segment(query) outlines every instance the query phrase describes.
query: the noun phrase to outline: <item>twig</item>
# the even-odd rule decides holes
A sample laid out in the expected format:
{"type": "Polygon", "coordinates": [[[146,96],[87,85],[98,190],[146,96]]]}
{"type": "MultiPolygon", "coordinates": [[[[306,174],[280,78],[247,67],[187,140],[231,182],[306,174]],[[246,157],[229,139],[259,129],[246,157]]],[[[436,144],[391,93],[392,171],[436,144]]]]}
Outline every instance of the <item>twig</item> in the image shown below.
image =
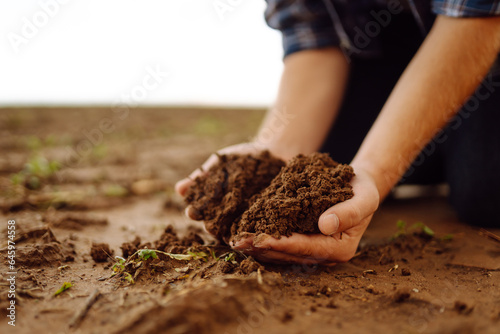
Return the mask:
{"type": "Polygon", "coordinates": [[[85,303],[81,309],[76,313],[75,314],[71,320],[69,326],[71,327],[75,327],[79,326],[79,325],[86,315],[93,304],[97,301],[100,296],[100,293],[98,289],[95,289],[87,299],[85,303]]]}
{"type": "Polygon", "coordinates": [[[500,242],[500,236],[497,235],[491,232],[490,232],[483,228],[482,227],[479,231],[479,235],[482,236],[486,237],[494,241],[499,242],[500,242]]]}

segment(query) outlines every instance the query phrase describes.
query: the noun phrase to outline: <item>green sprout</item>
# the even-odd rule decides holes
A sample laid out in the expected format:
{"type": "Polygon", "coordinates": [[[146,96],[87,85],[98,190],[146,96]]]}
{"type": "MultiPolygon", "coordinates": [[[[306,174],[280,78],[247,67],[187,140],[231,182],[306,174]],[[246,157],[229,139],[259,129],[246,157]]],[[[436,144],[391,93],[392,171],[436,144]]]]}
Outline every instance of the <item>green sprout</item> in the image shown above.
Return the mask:
{"type": "Polygon", "coordinates": [[[398,220],[396,224],[398,231],[394,234],[391,236],[391,240],[393,240],[403,235],[406,235],[409,231],[421,229],[421,231],[425,234],[430,236],[434,236],[435,234],[433,230],[422,222],[414,223],[411,227],[407,228],[407,226],[406,222],[402,220],[398,220]]]}
{"type": "Polygon", "coordinates": [[[130,284],[134,284],[135,282],[131,274],[127,272],[124,275],[123,279],[127,281],[130,284]]]}
{"type": "Polygon", "coordinates": [[[151,256],[153,259],[157,259],[158,257],[155,250],[145,249],[139,250],[138,257],[143,260],[148,260],[151,256]]]}
{"type": "Polygon", "coordinates": [[[421,222],[417,222],[419,223],[415,223],[411,228],[412,229],[419,229],[419,227],[422,231],[424,233],[430,236],[434,236],[435,234],[433,230],[426,225],[421,222]]]}
{"type": "Polygon", "coordinates": [[[119,256],[115,256],[115,258],[117,261],[112,267],[113,274],[110,276],[112,277],[123,272],[125,270],[125,266],[126,260],[123,258],[119,256]]]}
{"type": "Polygon", "coordinates": [[[398,231],[394,234],[391,236],[391,240],[393,240],[401,236],[406,234],[406,222],[402,220],[398,220],[396,224],[398,231]]]}
{"type": "Polygon", "coordinates": [[[200,251],[201,252],[188,252],[188,256],[189,254],[193,260],[197,260],[200,259],[204,261],[205,262],[209,261],[208,260],[209,255],[204,252],[200,251]]]}
{"type": "Polygon", "coordinates": [[[226,256],[225,255],[224,261],[229,262],[233,264],[237,264],[237,262],[235,258],[235,253],[233,252],[231,253],[226,256]]]}
{"type": "Polygon", "coordinates": [[[444,241],[449,241],[453,239],[454,237],[454,235],[452,234],[447,234],[442,237],[440,239],[444,241]]]}
{"type": "Polygon", "coordinates": [[[67,290],[73,286],[70,282],[64,282],[62,286],[54,293],[54,296],[56,296],[62,293],[67,290]]]}
{"type": "Polygon", "coordinates": [[[218,258],[217,256],[214,249],[210,249],[210,253],[212,257],[215,261],[218,261],[219,260],[219,256],[218,258]]]}
{"type": "Polygon", "coordinates": [[[11,181],[14,185],[23,184],[31,189],[36,189],[40,188],[42,180],[50,177],[54,174],[61,168],[61,164],[57,161],[50,161],[41,156],[34,156],[26,163],[22,171],[11,176],[11,181]]]}

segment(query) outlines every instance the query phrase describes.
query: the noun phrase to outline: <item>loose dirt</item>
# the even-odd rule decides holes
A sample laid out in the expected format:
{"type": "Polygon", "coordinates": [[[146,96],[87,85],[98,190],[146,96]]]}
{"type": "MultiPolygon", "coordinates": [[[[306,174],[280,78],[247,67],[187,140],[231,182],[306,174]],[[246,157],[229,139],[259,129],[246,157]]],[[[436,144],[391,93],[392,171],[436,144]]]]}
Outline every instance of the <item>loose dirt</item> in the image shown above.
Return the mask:
{"type": "Polygon", "coordinates": [[[196,178],[194,183],[187,192],[186,199],[196,219],[205,221],[206,230],[223,241],[235,240],[248,233],[260,234],[265,233],[277,238],[289,236],[293,233],[319,233],[317,222],[321,214],[328,208],[353,196],[352,188],[349,182],[354,175],[352,167],[334,162],[326,153],[314,153],[308,156],[300,155],[290,160],[286,165],[278,159],[271,156],[267,151],[256,157],[249,155],[221,155],[219,162],[203,175],[196,178]]]}
{"type": "Polygon", "coordinates": [[[237,225],[243,214],[256,199],[252,198],[259,193],[270,184],[272,179],[277,175],[285,164],[279,159],[273,157],[266,151],[257,156],[247,155],[223,155],[219,157],[219,162],[202,176],[195,179],[194,184],[188,191],[186,195],[186,202],[190,205],[193,216],[199,220],[204,220],[207,231],[214,235],[220,240],[228,242],[231,236],[231,229],[234,229],[233,225],[237,225]]]}

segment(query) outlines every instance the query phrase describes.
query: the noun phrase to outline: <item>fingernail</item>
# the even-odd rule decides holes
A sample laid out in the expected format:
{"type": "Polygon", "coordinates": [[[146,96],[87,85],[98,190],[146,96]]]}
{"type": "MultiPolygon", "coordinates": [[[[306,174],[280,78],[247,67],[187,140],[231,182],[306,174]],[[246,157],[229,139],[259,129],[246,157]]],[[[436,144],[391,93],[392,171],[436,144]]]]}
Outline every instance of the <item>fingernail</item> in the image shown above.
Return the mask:
{"type": "Polygon", "coordinates": [[[328,235],[332,235],[336,233],[339,227],[339,219],[337,215],[333,214],[329,214],[322,219],[322,229],[324,234],[328,235]]]}
{"type": "Polygon", "coordinates": [[[231,247],[239,249],[246,244],[243,242],[232,242],[232,243],[231,247]]]}

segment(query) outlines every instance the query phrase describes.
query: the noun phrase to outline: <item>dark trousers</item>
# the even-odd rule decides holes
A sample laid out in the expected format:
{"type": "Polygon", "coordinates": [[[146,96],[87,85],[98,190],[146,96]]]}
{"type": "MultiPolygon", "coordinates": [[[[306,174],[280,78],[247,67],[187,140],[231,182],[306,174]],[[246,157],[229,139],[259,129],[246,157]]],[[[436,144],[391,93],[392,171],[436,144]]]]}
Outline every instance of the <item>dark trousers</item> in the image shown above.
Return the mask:
{"type": "MultiPolygon", "coordinates": [[[[470,224],[488,227],[500,227],[500,189],[500,76],[498,72],[487,75],[483,83],[446,128],[431,141],[416,159],[400,182],[406,184],[433,184],[446,182],[450,188],[449,200],[461,219],[470,224]]],[[[343,163],[350,163],[397,81],[423,40],[422,36],[411,15],[402,14],[394,17],[390,25],[383,30],[380,37],[383,45],[384,56],[376,59],[351,59],[351,71],[347,91],[337,120],[324,144],[323,151],[329,152],[334,159],[343,163]]],[[[440,94],[439,87],[436,87],[436,94],[440,94]]]]}

